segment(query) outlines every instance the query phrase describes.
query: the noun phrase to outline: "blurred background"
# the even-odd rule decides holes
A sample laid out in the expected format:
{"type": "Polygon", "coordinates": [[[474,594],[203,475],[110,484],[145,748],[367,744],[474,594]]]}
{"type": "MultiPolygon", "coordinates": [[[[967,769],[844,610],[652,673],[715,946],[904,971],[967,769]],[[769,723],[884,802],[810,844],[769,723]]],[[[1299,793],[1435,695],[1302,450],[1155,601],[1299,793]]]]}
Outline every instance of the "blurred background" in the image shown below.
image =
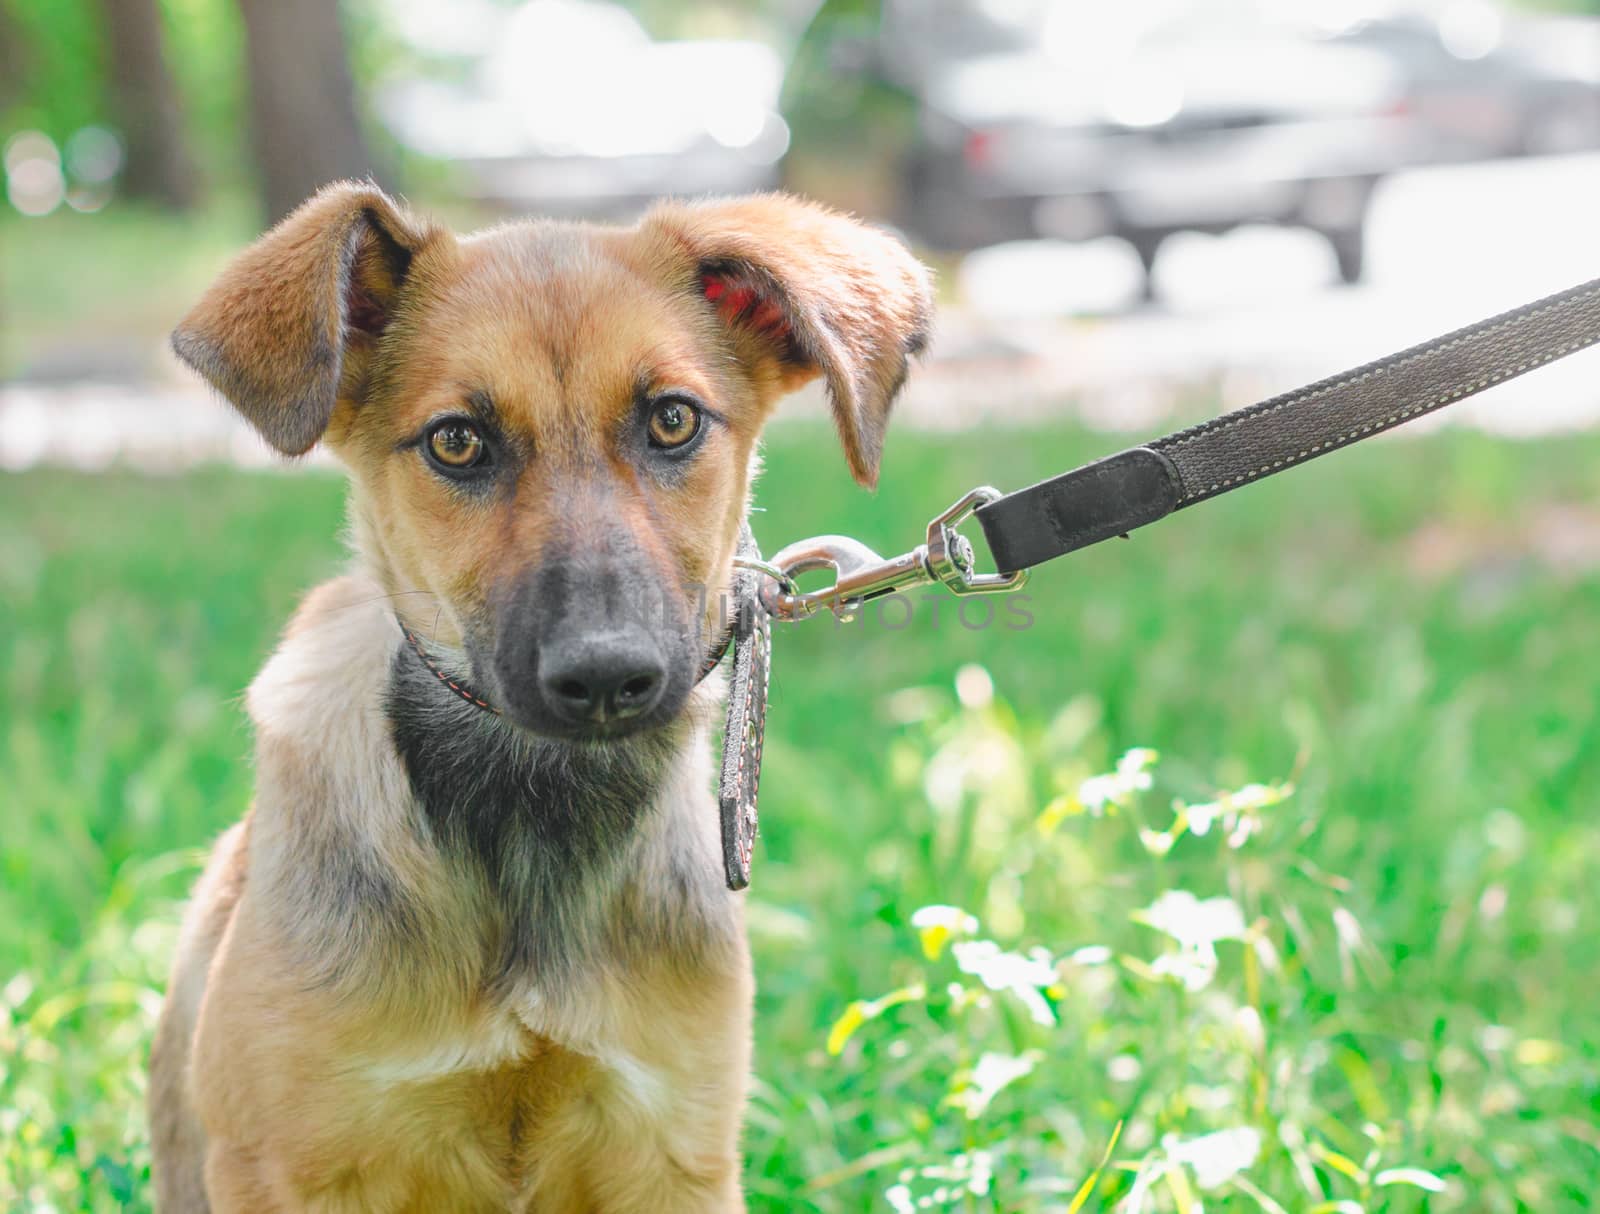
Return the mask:
{"type": "MultiPolygon", "coordinates": [[[[901,404],[876,496],[850,483],[814,392],[770,428],[754,529],[768,552],[803,535],[840,531],[896,553],[972,484],[1017,488],[1176,425],[1268,396],[1600,274],[1600,0],[1190,0],[0,0],[0,1210],[148,1211],[142,1063],[197,850],[250,805],[249,736],[238,701],[301,593],[342,566],[343,485],[324,460],[281,462],[168,354],[164,337],[231,254],[329,179],[369,176],[461,229],[527,214],[625,218],[653,197],[790,188],[896,229],[937,272],[942,307],[935,342],[901,404]]],[[[1600,355],[1591,350],[1388,435],[1037,572],[1019,617],[935,609],[779,630],[750,921],[760,993],[746,1179],[753,1211],[1312,1212],[1589,1210],[1600,1185],[1600,656],[1600,355]]]]}
{"type": "MultiPolygon", "coordinates": [[[[93,0],[0,6],[0,125],[6,188],[1,373],[40,392],[7,393],[0,463],[25,466],[39,440],[35,409],[89,409],[102,459],[114,425],[138,454],[140,392],[175,394],[156,442],[217,446],[233,440],[162,351],[163,330],[229,250],[333,178],[368,176],[463,225],[529,213],[625,217],[653,197],[791,188],[897,228],[940,269],[945,312],[930,371],[916,382],[912,414],[933,424],[965,425],[979,413],[1051,412],[1069,395],[1099,423],[1144,427],[1192,383],[1221,378],[1224,403],[1241,403],[1268,380],[1322,373],[1565,282],[1600,250],[1600,12],[1593,1],[1153,0],[1092,8],[1049,0],[770,0],[761,3],[579,0],[93,0]],[[1013,386],[1005,403],[975,392],[1002,368],[1013,386]]],[[[1506,425],[1561,425],[1587,406],[1572,390],[1542,390],[1540,408],[1506,425]]]]}

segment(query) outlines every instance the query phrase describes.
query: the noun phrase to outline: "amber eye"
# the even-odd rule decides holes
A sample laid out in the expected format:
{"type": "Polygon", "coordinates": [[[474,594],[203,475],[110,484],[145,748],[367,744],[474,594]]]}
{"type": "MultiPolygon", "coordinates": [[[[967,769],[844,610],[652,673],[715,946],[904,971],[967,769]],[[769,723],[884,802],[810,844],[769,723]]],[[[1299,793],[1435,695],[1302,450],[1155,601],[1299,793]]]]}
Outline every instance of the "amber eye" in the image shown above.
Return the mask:
{"type": "Polygon", "coordinates": [[[426,439],[428,452],[437,464],[448,470],[464,470],[479,464],[484,458],[486,450],[482,436],[472,424],[458,419],[448,419],[434,426],[429,432],[426,439]]]}
{"type": "Polygon", "coordinates": [[[649,437],[652,444],[662,448],[681,448],[697,436],[701,427],[701,413],[694,405],[680,398],[666,398],[656,403],[650,414],[648,424],[649,437]]]}

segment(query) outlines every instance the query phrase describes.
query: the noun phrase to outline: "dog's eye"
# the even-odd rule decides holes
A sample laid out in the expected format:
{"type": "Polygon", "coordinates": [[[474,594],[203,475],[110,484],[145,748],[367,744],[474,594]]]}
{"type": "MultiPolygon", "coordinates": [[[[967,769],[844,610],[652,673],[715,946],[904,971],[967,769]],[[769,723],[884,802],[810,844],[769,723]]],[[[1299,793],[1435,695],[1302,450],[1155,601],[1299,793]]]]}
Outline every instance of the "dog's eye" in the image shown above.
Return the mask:
{"type": "Polygon", "coordinates": [[[681,448],[694,439],[700,430],[702,422],[700,409],[682,398],[670,397],[656,403],[649,414],[648,433],[651,444],[660,448],[681,448]]]}
{"type": "Polygon", "coordinates": [[[434,426],[428,433],[426,439],[427,450],[434,461],[447,470],[464,470],[480,464],[486,455],[486,446],[480,433],[471,423],[458,419],[447,419],[434,426]]]}

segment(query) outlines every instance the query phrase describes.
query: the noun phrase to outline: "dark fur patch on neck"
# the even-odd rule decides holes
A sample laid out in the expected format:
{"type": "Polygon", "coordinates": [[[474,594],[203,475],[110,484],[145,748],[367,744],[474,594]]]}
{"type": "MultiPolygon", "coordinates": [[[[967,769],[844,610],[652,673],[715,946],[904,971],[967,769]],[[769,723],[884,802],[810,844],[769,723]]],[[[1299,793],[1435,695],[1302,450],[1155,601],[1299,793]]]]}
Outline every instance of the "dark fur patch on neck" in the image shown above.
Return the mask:
{"type": "Polygon", "coordinates": [[[407,646],[399,647],[394,661],[386,709],[395,743],[429,833],[444,853],[466,862],[483,877],[495,920],[485,985],[500,989],[526,974],[550,977],[582,958],[598,937],[602,916],[638,823],[653,805],[678,743],[669,731],[592,746],[538,739],[447,693],[407,646]]]}

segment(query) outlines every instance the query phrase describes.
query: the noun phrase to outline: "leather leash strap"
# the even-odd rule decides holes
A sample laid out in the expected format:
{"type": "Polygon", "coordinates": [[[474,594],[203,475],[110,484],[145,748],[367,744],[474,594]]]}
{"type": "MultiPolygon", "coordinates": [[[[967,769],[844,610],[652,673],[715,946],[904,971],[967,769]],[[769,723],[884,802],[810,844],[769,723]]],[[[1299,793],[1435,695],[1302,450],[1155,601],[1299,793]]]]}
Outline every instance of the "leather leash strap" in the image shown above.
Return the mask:
{"type": "Polygon", "coordinates": [[[1396,426],[1600,342],[1600,278],[1393,355],[1081,467],[979,507],[975,512],[1001,574],[1027,568],[1158,520],[1168,514],[1396,426]]]}

